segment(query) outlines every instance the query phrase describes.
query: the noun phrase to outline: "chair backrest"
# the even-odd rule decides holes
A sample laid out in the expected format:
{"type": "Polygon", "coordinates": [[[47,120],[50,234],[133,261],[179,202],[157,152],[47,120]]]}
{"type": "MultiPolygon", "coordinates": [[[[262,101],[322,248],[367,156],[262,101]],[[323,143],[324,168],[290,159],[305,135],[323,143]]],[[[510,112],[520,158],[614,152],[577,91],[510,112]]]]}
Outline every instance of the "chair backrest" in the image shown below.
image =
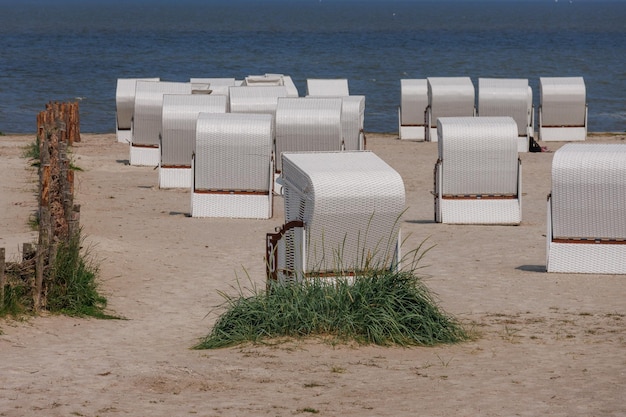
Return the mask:
{"type": "Polygon", "coordinates": [[[424,114],[425,110],[428,105],[428,85],[426,79],[400,79],[400,90],[401,124],[403,125],[424,126],[424,114]]]}
{"type": "Polygon", "coordinates": [[[431,123],[434,128],[439,117],[469,117],[474,116],[475,106],[475,90],[470,77],[427,77],[428,91],[428,101],[431,113],[431,123]]]}
{"type": "MultiPolygon", "coordinates": [[[[342,146],[342,110],[343,102],[341,98],[315,97],[300,97],[298,98],[279,98],[276,113],[276,155],[279,156],[283,152],[320,151],[340,151],[342,146]]],[[[281,167],[281,160],[278,156],[276,168],[279,173],[281,167]]]]}
{"type": "Polygon", "coordinates": [[[141,145],[158,146],[160,143],[160,137],[162,129],[162,114],[163,96],[166,94],[191,94],[191,83],[142,81],[137,81],[136,88],[133,133],[132,141],[133,145],[141,145]]]}
{"type": "Polygon", "coordinates": [[[227,109],[227,97],[222,95],[188,94],[167,94],[163,96],[162,119],[161,159],[161,166],[191,166],[192,157],[195,148],[197,119],[200,113],[225,113],[227,109]]]}
{"type": "Polygon", "coordinates": [[[273,125],[271,115],[265,114],[221,113],[199,113],[196,130],[196,146],[194,164],[194,190],[250,191],[270,191],[273,184],[273,177],[270,182],[271,172],[273,125]]]}
{"type": "Polygon", "coordinates": [[[508,79],[478,78],[478,115],[491,117],[504,116],[509,116],[513,118],[517,124],[519,136],[527,136],[532,116],[532,89],[529,87],[527,79],[508,79]]]}
{"type": "Polygon", "coordinates": [[[147,81],[160,81],[160,78],[121,78],[117,80],[116,95],[116,106],[117,128],[120,129],[130,129],[134,111],[136,83],[138,80],[147,81]]]}
{"type": "Polygon", "coordinates": [[[626,144],[602,144],[568,143],[555,152],[552,163],[552,182],[551,201],[553,238],[626,239],[626,144]]]}
{"type": "Polygon", "coordinates": [[[395,250],[398,238],[402,212],[405,208],[405,193],[403,181],[399,174],[371,151],[334,152],[282,153],[283,169],[281,176],[284,181],[285,223],[296,220],[304,222],[307,232],[307,271],[318,271],[335,270],[339,267],[362,269],[367,261],[370,265],[388,267],[395,250]]]}
{"type": "Polygon", "coordinates": [[[540,91],[541,120],[542,126],[549,127],[585,126],[586,104],[586,89],[583,77],[540,77],[539,83],[540,91]]]}
{"type": "Polygon", "coordinates": [[[517,125],[511,117],[440,117],[437,124],[439,158],[442,162],[442,195],[504,195],[517,194],[518,178],[517,125]]]}
{"type": "Polygon", "coordinates": [[[307,79],[307,96],[317,97],[324,96],[336,97],[347,96],[349,95],[348,79],[307,79]]]}

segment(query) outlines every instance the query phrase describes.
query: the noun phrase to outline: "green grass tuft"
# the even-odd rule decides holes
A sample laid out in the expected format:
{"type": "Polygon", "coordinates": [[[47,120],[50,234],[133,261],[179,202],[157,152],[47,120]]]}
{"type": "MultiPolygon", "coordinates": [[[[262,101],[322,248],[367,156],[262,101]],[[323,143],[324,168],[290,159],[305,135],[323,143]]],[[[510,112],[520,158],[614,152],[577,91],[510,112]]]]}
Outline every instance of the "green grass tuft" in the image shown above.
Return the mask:
{"type": "Polygon", "coordinates": [[[54,264],[54,279],[48,287],[47,306],[48,310],[72,316],[88,316],[106,319],[119,318],[104,313],[107,303],[106,298],[99,294],[96,280],[98,269],[97,265],[90,259],[89,254],[82,252],[82,238],[75,236],[67,243],[59,245],[54,264]]]}
{"type": "Polygon", "coordinates": [[[195,349],[209,349],[226,347],[247,342],[258,342],[264,339],[283,337],[332,336],[345,341],[352,340],[364,344],[413,346],[417,345],[428,346],[445,343],[455,343],[468,339],[468,334],[455,319],[441,311],[427,289],[413,271],[380,271],[372,270],[349,281],[341,279],[332,284],[321,279],[311,278],[300,284],[290,285],[273,284],[267,292],[252,288],[250,297],[246,297],[240,288],[238,296],[233,297],[222,294],[226,300],[222,306],[226,311],[218,319],[210,334],[197,345],[195,349]]]}

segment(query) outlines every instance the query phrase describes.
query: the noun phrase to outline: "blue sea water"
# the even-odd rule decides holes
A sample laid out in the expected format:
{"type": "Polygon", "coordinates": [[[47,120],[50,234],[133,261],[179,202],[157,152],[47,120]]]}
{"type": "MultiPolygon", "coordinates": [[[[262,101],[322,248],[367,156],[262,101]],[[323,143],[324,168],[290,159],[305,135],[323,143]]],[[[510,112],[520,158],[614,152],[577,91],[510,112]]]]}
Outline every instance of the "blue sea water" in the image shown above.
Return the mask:
{"type": "Polygon", "coordinates": [[[154,77],[172,81],[188,81],[190,77],[236,77],[268,73],[289,74],[303,96],[307,78],[348,78],[351,93],[366,95],[365,129],[371,132],[397,132],[397,108],[400,98],[400,79],[442,76],[469,76],[477,87],[478,77],[528,78],[538,105],[538,81],[541,76],[583,76],[586,82],[590,131],[626,131],[626,1],[580,0],[447,0],[434,1],[404,0],[115,0],[0,0],[0,131],[14,133],[35,132],[35,117],[48,101],[80,100],[81,131],[99,133],[115,131],[115,91],[117,78],[154,77]]]}

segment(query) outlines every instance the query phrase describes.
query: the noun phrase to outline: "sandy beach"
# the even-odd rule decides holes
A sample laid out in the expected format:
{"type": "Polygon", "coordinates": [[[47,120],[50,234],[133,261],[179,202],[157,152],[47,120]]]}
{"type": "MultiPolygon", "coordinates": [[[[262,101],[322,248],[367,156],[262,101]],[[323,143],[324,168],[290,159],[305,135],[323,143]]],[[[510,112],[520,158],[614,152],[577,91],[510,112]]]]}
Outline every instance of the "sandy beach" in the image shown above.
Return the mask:
{"type": "MultiPolygon", "coordinates": [[[[108,311],[126,320],[79,319],[52,315],[0,320],[0,416],[287,416],[316,414],[326,416],[626,416],[626,275],[546,274],[546,204],[553,153],[564,143],[539,143],[551,152],[520,154],[523,168],[523,220],[521,226],[470,226],[434,224],[432,188],[438,144],[397,140],[397,135],[367,134],[367,147],[396,169],[404,179],[408,206],[401,225],[407,252],[427,239],[426,246],[434,246],[425,257],[420,273],[444,310],[456,316],[477,336],[473,341],[451,346],[408,348],[342,345],[332,345],[316,339],[284,341],[214,350],[191,350],[200,338],[207,335],[218,314],[213,309],[222,302],[219,291],[236,294],[237,280],[246,286],[265,286],[264,235],[283,223],[282,197],[274,200],[274,216],[271,220],[190,219],[190,191],[158,189],[158,173],[154,168],[128,166],[129,146],[116,141],[115,134],[85,134],[73,149],[74,163],[83,170],[76,174],[76,202],[81,204],[81,222],[88,246],[99,264],[101,290],[109,301],[108,311]]],[[[34,135],[0,136],[0,243],[10,260],[18,260],[22,243],[36,240],[27,223],[36,206],[36,173],[22,156],[23,147],[34,140],[34,135]]],[[[589,134],[588,142],[626,143],[626,134],[589,134]]]]}

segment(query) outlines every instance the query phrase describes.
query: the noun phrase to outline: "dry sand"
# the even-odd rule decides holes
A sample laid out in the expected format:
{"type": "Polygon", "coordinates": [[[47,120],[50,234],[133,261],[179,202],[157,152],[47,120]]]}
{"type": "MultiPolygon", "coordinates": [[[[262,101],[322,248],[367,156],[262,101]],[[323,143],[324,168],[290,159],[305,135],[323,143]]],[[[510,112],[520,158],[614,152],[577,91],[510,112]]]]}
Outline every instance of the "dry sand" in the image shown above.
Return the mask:
{"type": "MultiPolygon", "coordinates": [[[[550,189],[551,153],[523,153],[523,223],[519,226],[454,226],[433,223],[433,167],[437,157],[437,143],[401,142],[391,135],[368,134],[368,146],[404,177],[408,206],[402,226],[407,251],[426,239],[434,247],[426,257],[422,273],[444,309],[476,330],[477,340],[451,346],[408,348],[332,345],[319,340],[300,340],[261,346],[252,345],[200,352],[189,348],[206,335],[217,317],[212,308],[222,302],[219,291],[235,294],[236,278],[264,286],[264,237],[283,221],[282,198],[275,199],[274,219],[266,220],[196,219],[186,217],[190,207],[189,190],[159,190],[156,169],[127,166],[128,146],[115,141],[115,135],[84,135],[73,151],[76,164],[85,171],[77,173],[77,202],[82,205],[81,222],[92,250],[99,260],[101,289],[108,296],[110,311],[128,320],[80,319],[46,315],[22,320],[0,319],[0,416],[285,416],[317,414],[327,416],[626,416],[626,276],[545,273],[546,197],[550,189]]],[[[35,209],[35,173],[21,156],[22,148],[35,136],[0,137],[0,244],[14,260],[22,243],[35,240],[27,225],[28,217],[35,209]]],[[[625,135],[590,135],[589,142],[624,142],[625,135]]],[[[553,151],[563,144],[542,143],[553,151]]]]}

